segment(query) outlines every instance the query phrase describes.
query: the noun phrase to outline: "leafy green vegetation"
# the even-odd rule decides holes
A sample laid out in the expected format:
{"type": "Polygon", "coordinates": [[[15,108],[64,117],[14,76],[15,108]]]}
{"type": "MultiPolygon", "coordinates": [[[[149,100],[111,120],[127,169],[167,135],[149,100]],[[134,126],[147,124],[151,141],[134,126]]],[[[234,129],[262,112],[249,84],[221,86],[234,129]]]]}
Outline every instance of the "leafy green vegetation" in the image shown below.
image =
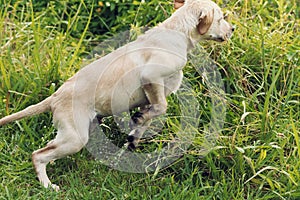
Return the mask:
{"type": "MultiPolygon", "coordinates": [[[[300,199],[300,145],[299,141],[300,119],[300,64],[299,60],[300,44],[299,22],[300,12],[296,0],[240,1],[225,1],[217,0],[218,4],[223,6],[225,11],[229,12],[230,21],[237,26],[234,35],[229,43],[221,44],[211,42],[203,44],[211,59],[215,61],[222,76],[226,94],[226,115],[225,124],[215,147],[204,158],[201,152],[202,145],[199,141],[210,118],[211,106],[208,87],[200,74],[195,71],[192,62],[185,69],[185,74],[193,88],[201,107],[201,121],[197,131],[198,136],[185,155],[167,168],[153,174],[132,174],[110,169],[94,159],[87,150],[57,161],[48,166],[48,173],[53,182],[61,186],[62,190],[58,193],[44,189],[38,182],[31,163],[31,152],[42,147],[55,136],[55,131],[51,124],[51,114],[44,114],[26,119],[0,127],[0,199],[7,199],[235,199],[300,199]]],[[[109,36],[121,31],[154,25],[166,18],[173,12],[171,2],[151,1],[146,2],[117,0],[99,1],[26,1],[11,0],[0,3],[0,117],[16,112],[49,96],[68,78],[81,68],[84,60],[92,48],[109,36]]],[[[152,149],[167,137],[172,128],[176,129],[170,119],[170,126],[152,142],[144,145],[145,149],[152,149]]],[[[177,113],[176,98],[171,96],[169,114],[177,113]]],[[[119,133],[113,124],[110,129],[113,136],[119,133]]],[[[111,120],[107,119],[106,125],[110,125],[111,120]]],[[[116,136],[117,141],[125,138],[116,136]]]]}

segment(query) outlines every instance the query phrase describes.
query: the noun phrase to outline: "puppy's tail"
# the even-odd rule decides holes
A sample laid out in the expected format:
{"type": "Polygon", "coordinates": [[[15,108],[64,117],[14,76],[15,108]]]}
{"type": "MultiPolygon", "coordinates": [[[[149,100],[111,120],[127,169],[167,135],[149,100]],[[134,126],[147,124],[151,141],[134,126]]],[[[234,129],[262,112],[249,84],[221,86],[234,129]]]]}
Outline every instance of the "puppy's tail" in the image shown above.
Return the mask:
{"type": "Polygon", "coordinates": [[[47,111],[51,109],[50,103],[51,105],[51,96],[47,98],[46,99],[39,103],[28,107],[23,110],[18,112],[11,115],[9,115],[0,119],[0,126],[1,126],[10,122],[18,120],[28,116],[31,116],[39,114],[47,111]]]}

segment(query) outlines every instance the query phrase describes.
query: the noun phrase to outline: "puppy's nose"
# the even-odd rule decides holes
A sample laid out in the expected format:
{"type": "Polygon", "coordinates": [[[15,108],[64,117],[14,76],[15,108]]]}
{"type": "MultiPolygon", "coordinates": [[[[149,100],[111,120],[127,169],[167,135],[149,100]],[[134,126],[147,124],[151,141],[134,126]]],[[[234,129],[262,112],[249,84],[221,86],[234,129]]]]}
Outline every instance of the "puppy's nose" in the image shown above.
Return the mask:
{"type": "Polygon", "coordinates": [[[234,26],[232,26],[231,30],[233,33],[236,27],[234,26]]]}

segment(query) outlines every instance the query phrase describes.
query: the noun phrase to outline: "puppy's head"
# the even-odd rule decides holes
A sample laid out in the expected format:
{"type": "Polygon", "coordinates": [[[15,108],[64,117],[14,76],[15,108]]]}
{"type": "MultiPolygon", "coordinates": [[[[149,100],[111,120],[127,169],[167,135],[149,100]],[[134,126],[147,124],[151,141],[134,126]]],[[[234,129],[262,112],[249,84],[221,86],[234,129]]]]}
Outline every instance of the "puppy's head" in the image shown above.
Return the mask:
{"type": "Polygon", "coordinates": [[[185,17],[192,18],[196,20],[196,26],[194,27],[194,31],[191,36],[196,40],[200,40],[202,39],[209,40],[213,40],[221,42],[228,40],[231,36],[234,30],[234,28],[231,24],[226,21],[226,17],[221,10],[219,6],[210,0],[174,0],[174,5],[175,9],[183,9],[185,12],[185,17]]]}

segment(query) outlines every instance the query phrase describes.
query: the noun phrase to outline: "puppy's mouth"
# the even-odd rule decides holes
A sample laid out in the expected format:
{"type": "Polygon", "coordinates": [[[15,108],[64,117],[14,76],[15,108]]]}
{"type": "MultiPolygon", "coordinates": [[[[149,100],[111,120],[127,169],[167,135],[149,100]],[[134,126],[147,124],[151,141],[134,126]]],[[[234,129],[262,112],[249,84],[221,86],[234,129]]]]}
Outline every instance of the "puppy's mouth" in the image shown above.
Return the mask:
{"type": "Polygon", "coordinates": [[[209,39],[217,42],[221,42],[228,41],[232,34],[231,33],[223,36],[217,35],[210,35],[210,38],[209,39]]]}
{"type": "Polygon", "coordinates": [[[218,42],[222,42],[226,41],[225,38],[221,37],[211,37],[211,40],[218,42]]]}

